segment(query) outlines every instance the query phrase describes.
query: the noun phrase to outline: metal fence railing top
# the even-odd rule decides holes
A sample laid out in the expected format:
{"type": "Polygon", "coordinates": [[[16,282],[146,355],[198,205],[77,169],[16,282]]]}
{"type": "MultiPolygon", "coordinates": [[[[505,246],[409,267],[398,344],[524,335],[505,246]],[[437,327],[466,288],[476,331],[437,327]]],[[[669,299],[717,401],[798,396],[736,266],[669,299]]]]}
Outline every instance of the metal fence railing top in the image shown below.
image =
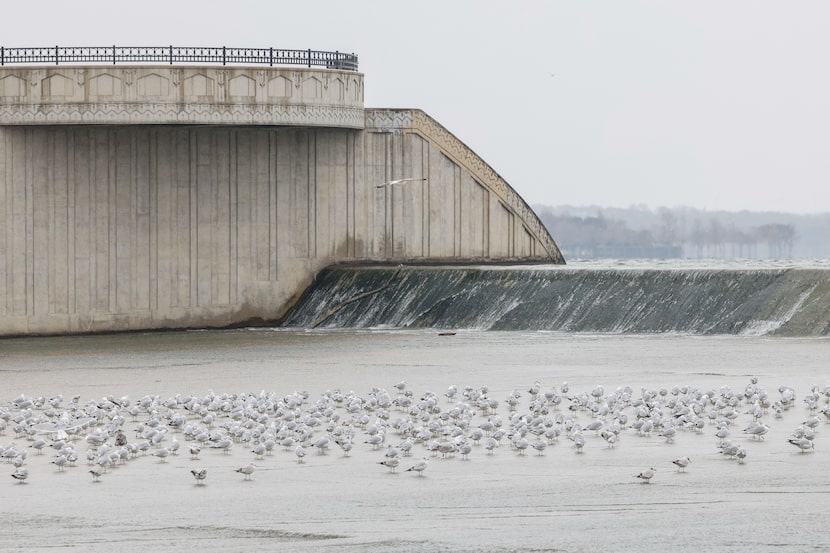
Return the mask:
{"type": "Polygon", "coordinates": [[[106,63],[110,64],[127,63],[155,63],[180,64],[203,63],[227,65],[232,64],[262,64],[272,66],[297,65],[354,71],[358,70],[358,57],[354,54],[349,54],[336,51],[294,50],[271,48],[192,47],[161,46],[157,47],[120,47],[116,46],[96,47],[62,47],[10,48],[0,46],[0,66],[11,64],[33,64],[106,63]]]}

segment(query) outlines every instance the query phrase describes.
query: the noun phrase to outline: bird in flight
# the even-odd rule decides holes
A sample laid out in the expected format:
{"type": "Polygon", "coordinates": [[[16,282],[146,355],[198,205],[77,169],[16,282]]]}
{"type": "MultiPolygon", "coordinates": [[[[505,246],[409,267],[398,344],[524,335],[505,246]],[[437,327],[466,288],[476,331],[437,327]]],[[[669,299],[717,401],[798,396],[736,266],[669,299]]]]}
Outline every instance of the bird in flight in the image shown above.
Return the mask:
{"type": "Polygon", "coordinates": [[[428,179],[425,177],[421,178],[407,178],[397,179],[389,181],[376,185],[376,188],[381,188],[394,185],[412,181],[425,181],[428,179]]]}

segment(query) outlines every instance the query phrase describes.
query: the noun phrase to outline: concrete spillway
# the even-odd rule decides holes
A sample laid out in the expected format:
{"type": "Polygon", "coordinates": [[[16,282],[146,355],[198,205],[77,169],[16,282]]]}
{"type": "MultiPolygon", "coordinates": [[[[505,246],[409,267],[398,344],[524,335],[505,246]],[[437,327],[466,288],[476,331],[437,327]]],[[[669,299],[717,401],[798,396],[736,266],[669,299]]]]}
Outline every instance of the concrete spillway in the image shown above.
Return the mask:
{"type": "Polygon", "coordinates": [[[338,267],[324,270],[285,321],[285,326],[324,328],[413,328],[562,331],[567,332],[729,334],[800,336],[822,336],[830,334],[830,269],[694,269],[676,270],[654,269],[578,269],[550,266],[536,267],[338,267]]]}

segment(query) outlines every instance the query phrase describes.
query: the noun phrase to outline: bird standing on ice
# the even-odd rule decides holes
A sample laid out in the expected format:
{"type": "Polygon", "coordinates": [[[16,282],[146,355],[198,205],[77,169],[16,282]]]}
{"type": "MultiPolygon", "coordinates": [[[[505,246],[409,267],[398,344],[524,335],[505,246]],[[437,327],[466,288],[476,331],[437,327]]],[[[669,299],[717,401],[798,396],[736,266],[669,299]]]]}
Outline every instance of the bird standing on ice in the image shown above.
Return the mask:
{"type": "Polygon", "coordinates": [[[203,484],[206,478],[207,472],[206,468],[199,469],[193,469],[190,471],[193,475],[196,480],[197,485],[203,484]]]}
{"type": "Polygon", "coordinates": [[[684,458],[679,458],[672,461],[672,463],[678,467],[678,472],[685,472],[685,468],[692,462],[688,456],[684,458]]]}
{"type": "Polygon", "coordinates": [[[649,483],[651,478],[655,475],[656,470],[652,467],[643,471],[639,473],[636,477],[644,481],[642,483],[649,483]]]}
{"type": "Polygon", "coordinates": [[[414,465],[407,469],[407,471],[414,471],[418,473],[418,476],[422,476],[423,471],[427,468],[429,462],[428,458],[424,458],[418,462],[414,465]]]}
{"type": "Polygon", "coordinates": [[[245,480],[251,480],[251,476],[255,470],[255,466],[253,463],[235,469],[235,472],[241,473],[241,474],[245,475],[245,480]]]}

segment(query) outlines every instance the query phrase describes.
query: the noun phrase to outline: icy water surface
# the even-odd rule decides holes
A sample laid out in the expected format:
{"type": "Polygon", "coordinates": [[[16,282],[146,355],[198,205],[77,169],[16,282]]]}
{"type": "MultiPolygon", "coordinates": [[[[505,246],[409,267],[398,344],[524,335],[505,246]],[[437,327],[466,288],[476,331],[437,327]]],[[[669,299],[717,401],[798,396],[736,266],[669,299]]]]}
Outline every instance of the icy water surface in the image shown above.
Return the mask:
{"type": "MultiPolygon", "coordinates": [[[[746,337],[624,336],[505,332],[464,332],[440,337],[437,331],[268,331],[262,330],[42,338],[0,341],[0,411],[11,415],[0,446],[27,450],[28,479],[22,485],[9,476],[15,466],[3,462],[6,474],[0,482],[0,551],[265,551],[409,552],[604,551],[827,551],[830,545],[823,522],[830,503],[830,429],[821,413],[812,450],[802,454],[787,438],[812,415],[804,400],[814,385],[821,390],[830,382],[830,340],[746,337]],[[255,403],[256,398],[294,399],[307,391],[308,400],[287,410],[295,413],[292,436],[315,414],[304,462],[298,463],[293,446],[256,459],[252,441],[237,440],[227,453],[205,446],[196,460],[186,450],[193,437],[172,425],[158,448],[180,442],[180,450],[162,461],[150,450],[110,469],[95,483],[86,460],[90,427],[71,437],[81,459],[60,471],[52,461],[56,452],[48,446],[38,455],[32,437],[14,433],[15,398],[63,395],[62,410],[78,395],[80,407],[97,402],[109,413],[98,428],[119,418],[130,443],[139,443],[154,413],[164,427],[182,413],[191,426],[206,426],[200,415],[182,405],[189,396],[255,403]],[[491,455],[480,440],[468,455],[429,453],[426,441],[416,443],[394,473],[380,464],[388,447],[405,440],[394,425],[410,419],[414,428],[433,426],[435,439],[459,443],[492,414],[461,396],[466,387],[498,403],[494,411],[509,432],[512,417],[531,413],[531,387],[536,381],[553,398],[568,383],[559,406],[533,407],[544,428],[561,428],[561,435],[540,454],[530,446],[522,454],[505,435],[491,455]],[[712,405],[703,414],[707,422],[699,432],[680,422],[672,443],[655,430],[645,435],[627,426],[637,419],[637,404],[644,391],[663,420],[676,420],[671,405],[702,394],[741,398],[740,406],[712,405]],[[589,424],[598,417],[586,407],[576,408],[579,397],[590,398],[599,385],[602,400],[630,386],[632,398],[619,408],[629,417],[613,447],[594,431],[583,430],[585,444],[580,454],[566,429],[589,424]],[[781,398],[780,387],[792,387],[796,400],[778,416],[770,409],[760,419],[771,426],[763,441],[742,432],[753,421],[744,392],[752,377],[773,402],[781,398]],[[733,417],[728,439],[746,451],[744,463],[721,453],[708,412],[714,410],[713,421],[733,417]],[[334,432],[353,433],[353,448],[347,457],[335,443],[322,455],[310,443],[334,432]],[[403,395],[395,386],[404,380],[416,407],[365,408],[385,392],[393,401],[403,395]],[[110,396],[150,405],[134,417],[100,400],[110,396]],[[449,430],[462,400],[473,410],[459,438],[449,430]],[[355,401],[329,402],[327,415],[311,407],[325,394],[364,399],[359,409],[355,401]],[[431,391],[440,399],[428,418],[416,405],[431,391]],[[376,448],[367,443],[371,428],[386,427],[384,444],[376,448]],[[430,461],[422,476],[405,470],[424,456],[430,461]],[[197,485],[189,470],[205,467],[209,473],[203,485],[197,485]],[[650,466],[658,470],[648,485],[634,476],[650,466]],[[681,473],[670,461],[689,456],[693,462],[681,473]],[[234,470],[251,462],[256,466],[250,480],[234,470]],[[459,394],[451,403],[444,395],[450,385],[458,386],[459,394]],[[514,413],[509,412],[507,397],[519,392],[514,413]]],[[[239,417],[219,408],[209,432],[226,434],[239,417]]],[[[276,425],[275,407],[257,414],[264,427],[276,425]]],[[[33,409],[32,417],[44,417],[49,405],[33,409]]],[[[602,425],[614,424],[610,413],[602,425]]]]}

